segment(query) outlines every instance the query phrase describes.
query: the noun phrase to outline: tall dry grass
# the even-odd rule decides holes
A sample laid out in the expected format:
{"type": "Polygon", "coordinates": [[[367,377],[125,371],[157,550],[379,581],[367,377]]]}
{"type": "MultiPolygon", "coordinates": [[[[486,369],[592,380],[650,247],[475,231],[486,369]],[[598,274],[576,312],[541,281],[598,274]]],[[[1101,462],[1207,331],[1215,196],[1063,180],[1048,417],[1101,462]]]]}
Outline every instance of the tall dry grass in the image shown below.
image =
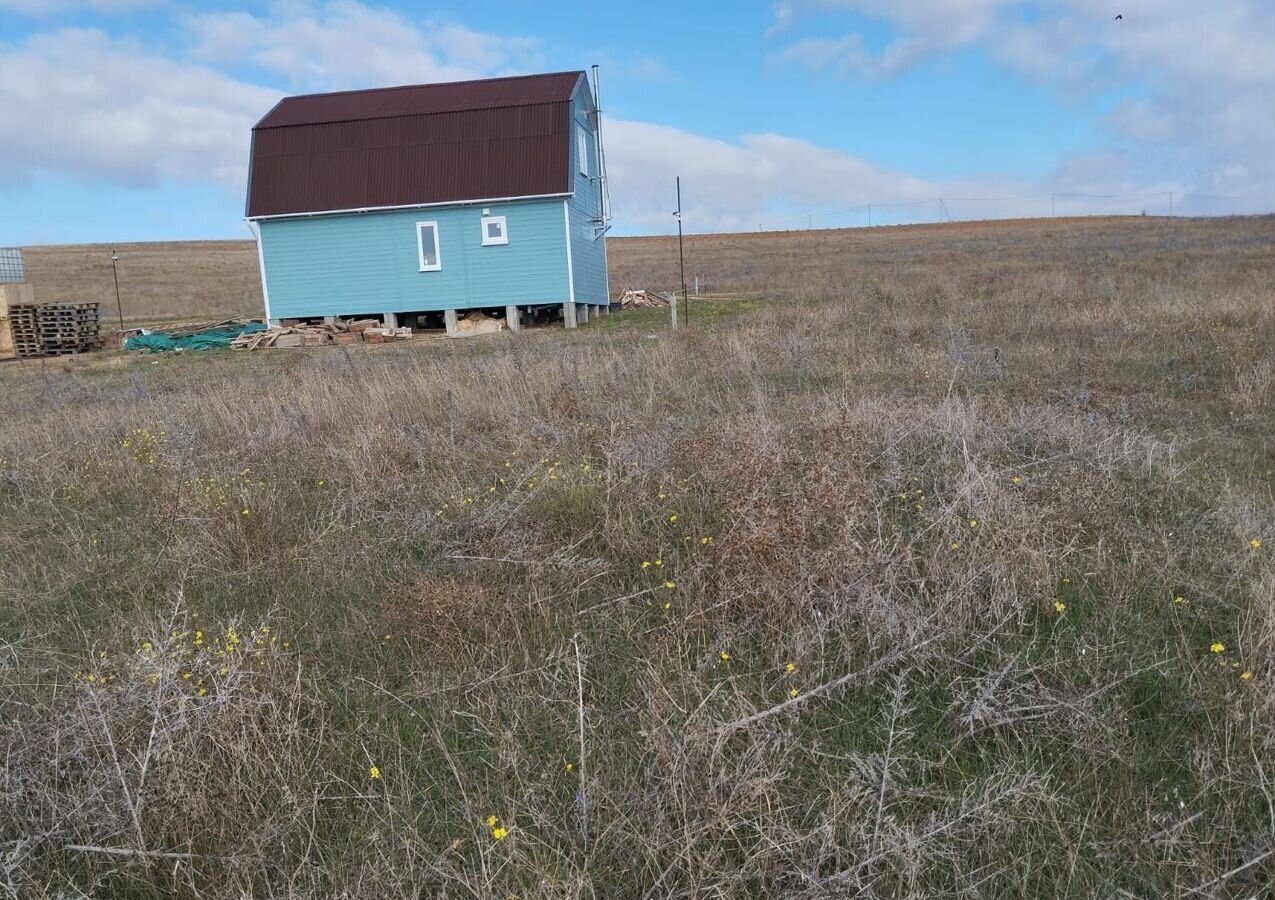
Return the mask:
{"type": "Polygon", "coordinates": [[[12,896],[757,897],[1259,896],[1275,873],[1271,678],[1275,650],[1269,284],[1272,246],[1225,222],[1176,246],[1171,270],[1152,251],[1076,253],[998,237],[968,261],[848,270],[797,295],[701,305],[698,330],[667,336],[658,315],[616,317],[580,330],[423,348],[162,358],[3,370],[0,447],[0,883],[12,896]]]}

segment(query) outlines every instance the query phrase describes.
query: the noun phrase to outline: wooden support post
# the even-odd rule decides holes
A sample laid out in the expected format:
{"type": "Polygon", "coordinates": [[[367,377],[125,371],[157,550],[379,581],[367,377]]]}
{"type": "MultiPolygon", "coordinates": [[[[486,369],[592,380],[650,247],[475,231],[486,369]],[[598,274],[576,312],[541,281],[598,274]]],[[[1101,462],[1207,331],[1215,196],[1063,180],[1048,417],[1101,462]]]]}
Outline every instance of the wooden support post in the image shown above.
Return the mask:
{"type": "Polygon", "coordinates": [[[670,292],[663,295],[668,299],[671,321],[671,328],[675,331],[678,327],[678,302],[676,296],[670,292]]]}
{"type": "Polygon", "coordinates": [[[521,328],[521,313],[520,308],[516,305],[507,305],[505,315],[506,325],[511,332],[518,332],[521,328]]]}
{"type": "Polygon", "coordinates": [[[576,305],[569,301],[563,304],[563,316],[565,328],[572,329],[577,328],[576,305]]]}
{"type": "Polygon", "coordinates": [[[446,334],[450,336],[457,333],[457,327],[458,317],[456,309],[448,309],[444,311],[444,315],[446,334]]]}

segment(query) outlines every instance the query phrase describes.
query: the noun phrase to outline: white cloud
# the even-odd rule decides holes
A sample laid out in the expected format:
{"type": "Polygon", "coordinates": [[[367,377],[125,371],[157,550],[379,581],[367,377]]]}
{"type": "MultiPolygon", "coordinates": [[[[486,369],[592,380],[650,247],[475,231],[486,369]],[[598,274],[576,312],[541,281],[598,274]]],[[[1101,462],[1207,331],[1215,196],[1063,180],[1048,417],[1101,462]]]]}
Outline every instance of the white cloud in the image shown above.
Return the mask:
{"type": "Polygon", "coordinates": [[[268,15],[260,16],[242,12],[207,13],[190,17],[185,24],[193,43],[193,58],[220,65],[250,62],[306,91],[438,81],[461,80],[497,74],[532,72],[545,64],[539,39],[496,35],[437,20],[415,22],[392,10],[367,6],[354,0],[331,0],[321,3],[303,2],[277,6],[268,15]]]}
{"type": "Polygon", "coordinates": [[[279,92],[238,81],[212,69],[157,56],[135,41],[114,39],[97,30],[65,29],[36,35],[15,49],[0,45],[0,167],[0,177],[22,181],[48,172],[135,185],[149,185],[164,181],[217,183],[228,188],[242,187],[247,155],[247,136],[252,124],[280,97],[279,92]]]}
{"type": "MultiPolygon", "coordinates": [[[[713,139],[666,126],[614,119],[605,125],[608,167],[615,217],[627,230],[667,232],[673,228],[674,179],[682,176],[685,222],[690,231],[752,230],[758,227],[798,227],[846,224],[846,220],[826,217],[807,218],[806,212],[858,208],[870,202],[924,203],[924,215],[937,214],[937,198],[1020,195],[1026,187],[1019,181],[993,178],[937,181],[922,179],[799,139],[776,134],[748,134],[733,142],[713,139]]],[[[891,211],[880,209],[878,221],[890,220],[891,211]]]]}
{"type": "Polygon", "coordinates": [[[1275,103],[1271,102],[1271,55],[1275,50],[1275,7],[1266,0],[1222,0],[1204,5],[1193,0],[1127,0],[1115,6],[1106,0],[1068,0],[1059,4],[1028,0],[787,0],[776,7],[772,35],[788,34],[804,16],[840,11],[856,13],[891,25],[897,34],[881,51],[871,52],[860,33],[792,41],[775,52],[775,59],[815,69],[876,78],[893,76],[929,57],[976,45],[1013,72],[1051,83],[1072,99],[1116,86],[1139,95],[1118,105],[1104,122],[1114,137],[1133,146],[1124,153],[1128,164],[1141,168],[1145,178],[1203,185],[1206,189],[1267,195],[1275,193],[1275,103]],[[1124,18],[1113,20],[1117,7],[1124,18]]]}

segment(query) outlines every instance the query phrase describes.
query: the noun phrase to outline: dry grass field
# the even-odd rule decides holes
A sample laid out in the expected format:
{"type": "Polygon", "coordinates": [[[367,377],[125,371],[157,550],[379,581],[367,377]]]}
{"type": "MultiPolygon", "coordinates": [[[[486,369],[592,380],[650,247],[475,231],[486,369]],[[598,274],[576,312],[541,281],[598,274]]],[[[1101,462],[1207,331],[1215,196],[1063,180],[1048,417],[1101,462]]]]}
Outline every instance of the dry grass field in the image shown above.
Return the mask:
{"type": "MultiPolygon", "coordinates": [[[[84,358],[0,365],[0,891],[16,897],[689,898],[797,897],[1264,897],[1275,876],[1275,530],[1274,222],[1265,220],[1095,220],[692,238],[687,269],[730,298],[694,303],[690,329],[668,334],[661,310],[614,315],[581,328],[374,348],[84,358]]],[[[153,250],[154,286],[126,281],[147,316],[174,318],[252,311],[255,270],[241,245],[211,244],[197,254],[153,250]]],[[[612,241],[613,286],[668,287],[676,245],[667,238],[612,241]]],[[[83,291],[58,262],[85,249],[30,254],[36,286],[83,291]]]]}

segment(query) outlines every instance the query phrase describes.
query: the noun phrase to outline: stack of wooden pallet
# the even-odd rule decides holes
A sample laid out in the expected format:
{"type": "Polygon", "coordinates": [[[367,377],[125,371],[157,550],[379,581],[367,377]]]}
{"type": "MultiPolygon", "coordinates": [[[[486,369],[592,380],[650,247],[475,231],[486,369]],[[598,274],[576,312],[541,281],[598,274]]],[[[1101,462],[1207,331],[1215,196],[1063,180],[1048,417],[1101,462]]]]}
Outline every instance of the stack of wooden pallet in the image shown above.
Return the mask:
{"type": "Polygon", "coordinates": [[[98,303],[55,303],[39,305],[36,309],[36,318],[43,355],[73,354],[101,349],[102,343],[100,330],[99,307],[98,303]]]}
{"type": "Polygon", "coordinates": [[[37,317],[38,307],[31,305],[15,305],[9,307],[9,328],[15,353],[18,358],[38,357],[43,355],[37,317]]]}
{"type": "Polygon", "coordinates": [[[98,303],[58,303],[35,305],[15,305],[9,307],[9,327],[16,356],[24,358],[82,353],[102,349],[98,303]]]}

